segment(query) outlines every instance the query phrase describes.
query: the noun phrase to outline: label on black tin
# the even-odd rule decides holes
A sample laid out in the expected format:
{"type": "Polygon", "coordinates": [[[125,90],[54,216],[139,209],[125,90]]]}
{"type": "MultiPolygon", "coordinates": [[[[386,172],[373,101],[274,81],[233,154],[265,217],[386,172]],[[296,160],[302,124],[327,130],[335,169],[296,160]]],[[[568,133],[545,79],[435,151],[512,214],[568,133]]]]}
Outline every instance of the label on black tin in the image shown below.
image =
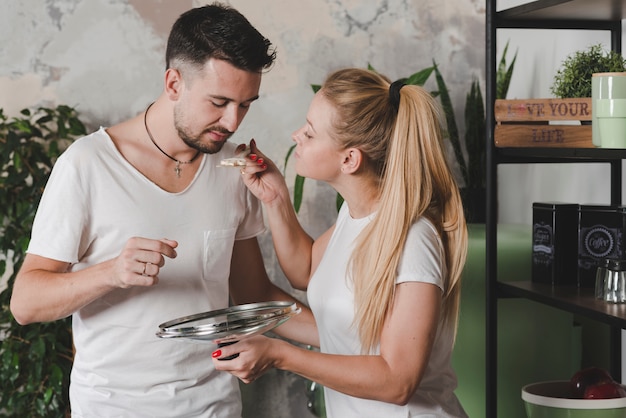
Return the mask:
{"type": "Polygon", "coordinates": [[[554,252],[553,229],[551,225],[540,223],[535,223],[533,226],[533,249],[532,253],[533,259],[533,264],[537,265],[550,266],[554,261],[554,252]]]}
{"type": "Polygon", "coordinates": [[[581,255],[596,258],[604,258],[616,255],[616,244],[620,231],[615,228],[608,228],[603,225],[595,225],[591,227],[581,227],[580,231],[581,235],[581,255]]]}

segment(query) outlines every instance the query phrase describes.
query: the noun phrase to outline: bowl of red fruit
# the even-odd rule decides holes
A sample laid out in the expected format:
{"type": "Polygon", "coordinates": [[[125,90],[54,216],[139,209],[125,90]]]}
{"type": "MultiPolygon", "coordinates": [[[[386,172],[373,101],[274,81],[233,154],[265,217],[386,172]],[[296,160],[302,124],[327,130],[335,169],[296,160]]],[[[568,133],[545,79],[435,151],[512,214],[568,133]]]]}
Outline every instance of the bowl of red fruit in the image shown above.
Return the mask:
{"type": "Polygon", "coordinates": [[[590,367],[581,370],[576,373],[568,380],[539,382],[527,385],[522,388],[522,396],[528,418],[626,418],[626,387],[616,381],[603,369],[595,367],[590,367]]]}

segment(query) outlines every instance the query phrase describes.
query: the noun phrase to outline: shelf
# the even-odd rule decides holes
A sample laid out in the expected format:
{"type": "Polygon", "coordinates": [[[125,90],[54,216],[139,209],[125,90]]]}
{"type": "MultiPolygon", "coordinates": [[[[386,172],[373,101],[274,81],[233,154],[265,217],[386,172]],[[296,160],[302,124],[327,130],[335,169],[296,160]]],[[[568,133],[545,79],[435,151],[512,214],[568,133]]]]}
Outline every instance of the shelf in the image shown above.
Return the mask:
{"type": "Polygon", "coordinates": [[[618,21],[626,18],[626,0],[538,0],[498,12],[496,16],[500,19],[521,20],[540,20],[571,21],[575,20],[586,21],[618,21]]]}
{"type": "Polygon", "coordinates": [[[499,162],[568,162],[608,162],[617,160],[626,159],[626,149],[588,148],[534,147],[536,148],[494,148],[499,162]]]}
{"type": "Polygon", "coordinates": [[[507,297],[523,298],[610,325],[610,373],[621,380],[622,355],[621,334],[626,328],[626,304],[610,304],[594,298],[593,291],[571,287],[543,285],[528,281],[499,281],[498,266],[498,164],[551,163],[607,163],[610,167],[610,178],[597,182],[610,189],[610,203],[622,204],[622,164],[626,157],[626,150],[619,150],[596,148],[549,148],[544,146],[529,148],[496,148],[494,139],[496,78],[497,68],[496,49],[499,29],[571,29],[607,31],[610,37],[611,50],[622,52],[622,24],[626,16],[626,0],[536,0],[511,8],[497,10],[497,0],[486,0],[486,90],[485,99],[487,166],[486,180],[487,218],[485,225],[486,263],[486,377],[487,392],[485,417],[492,418],[504,415],[498,412],[498,326],[516,326],[510,323],[498,324],[498,300],[507,297]]]}
{"type": "Polygon", "coordinates": [[[594,297],[593,289],[582,289],[572,286],[554,286],[543,284],[534,283],[530,281],[512,281],[510,282],[498,282],[498,290],[502,296],[517,297],[521,297],[541,303],[576,314],[582,315],[589,318],[617,327],[626,329],[626,304],[614,304],[605,302],[594,297]]]}

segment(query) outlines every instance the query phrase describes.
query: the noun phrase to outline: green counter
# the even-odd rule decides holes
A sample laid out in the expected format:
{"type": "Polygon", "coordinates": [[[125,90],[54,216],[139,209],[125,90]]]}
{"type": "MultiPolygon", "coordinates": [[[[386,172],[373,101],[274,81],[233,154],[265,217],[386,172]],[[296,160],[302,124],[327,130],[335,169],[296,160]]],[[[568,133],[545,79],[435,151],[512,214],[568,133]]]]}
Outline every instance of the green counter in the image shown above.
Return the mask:
{"type": "MultiPolygon", "coordinates": [[[[501,299],[498,304],[498,416],[505,418],[526,418],[520,390],[526,384],[544,380],[567,380],[579,368],[581,355],[581,338],[580,327],[574,325],[573,315],[547,306],[523,299],[501,299]]],[[[456,393],[470,418],[485,418],[485,376],[486,372],[485,345],[485,225],[472,223],[469,227],[469,246],[468,257],[463,275],[460,320],[453,359],[453,363],[459,382],[456,393]]],[[[501,280],[529,280],[531,276],[531,225],[500,225],[498,229],[498,272],[501,280]]]]}

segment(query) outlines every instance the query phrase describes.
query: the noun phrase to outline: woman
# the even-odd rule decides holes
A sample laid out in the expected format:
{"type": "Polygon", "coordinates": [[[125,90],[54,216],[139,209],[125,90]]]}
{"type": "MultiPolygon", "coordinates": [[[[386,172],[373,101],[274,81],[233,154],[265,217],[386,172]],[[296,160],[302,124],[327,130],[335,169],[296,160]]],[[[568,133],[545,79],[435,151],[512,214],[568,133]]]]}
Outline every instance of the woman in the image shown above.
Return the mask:
{"type": "Polygon", "coordinates": [[[393,82],[375,72],[359,69],[344,69],[331,73],[311,103],[305,125],[294,133],[296,168],[299,175],[327,182],[344,198],[336,223],[315,241],[298,224],[284,179],[274,164],[259,153],[253,140],[247,166],[242,171],[244,182],[265,205],[278,260],[294,288],[305,289],[319,330],[320,353],[303,349],[282,340],[259,336],[213,352],[215,368],[229,371],[247,384],[272,367],[291,371],[324,386],[327,417],[466,417],[454,393],[456,378],[450,364],[458,317],[461,274],[467,252],[467,231],[458,188],[446,161],[442,135],[442,109],[422,87],[393,82]],[[218,360],[240,352],[239,357],[231,361],[218,360]]]}

